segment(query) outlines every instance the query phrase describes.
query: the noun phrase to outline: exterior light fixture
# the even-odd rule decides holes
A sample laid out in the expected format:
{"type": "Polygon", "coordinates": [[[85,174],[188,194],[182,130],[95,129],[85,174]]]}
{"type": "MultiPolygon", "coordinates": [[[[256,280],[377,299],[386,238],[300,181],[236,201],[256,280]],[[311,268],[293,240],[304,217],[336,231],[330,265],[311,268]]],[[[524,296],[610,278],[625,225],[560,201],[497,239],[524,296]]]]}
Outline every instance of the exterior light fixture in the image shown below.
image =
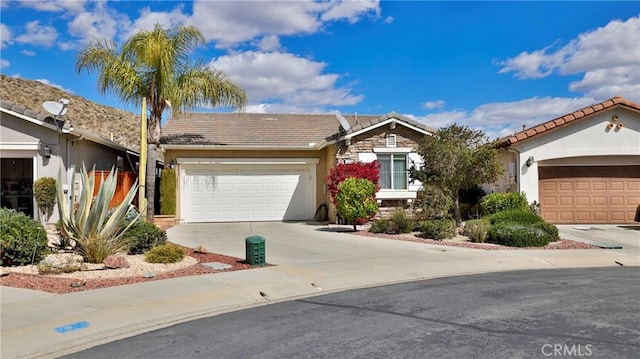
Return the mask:
{"type": "Polygon", "coordinates": [[[526,161],[525,163],[526,167],[531,167],[533,165],[534,161],[535,161],[533,156],[529,156],[529,157],[526,161]]]}

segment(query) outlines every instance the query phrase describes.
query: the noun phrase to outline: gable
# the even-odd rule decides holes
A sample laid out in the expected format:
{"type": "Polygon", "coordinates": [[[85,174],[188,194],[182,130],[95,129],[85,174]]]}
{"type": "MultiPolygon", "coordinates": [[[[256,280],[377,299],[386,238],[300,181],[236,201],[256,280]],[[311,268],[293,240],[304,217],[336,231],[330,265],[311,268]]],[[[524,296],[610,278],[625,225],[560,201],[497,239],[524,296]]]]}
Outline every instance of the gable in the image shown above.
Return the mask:
{"type": "Polygon", "coordinates": [[[548,133],[544,136],[531,137],[525,141],[520,141],[510,146],[522,152],[535,150],[535,157],[539,160],[569,157],[602,156],[638,155],[640,151],[640,113],[623,108],[618,107],[601,112],[583,120],[548,133]]]}
{"type": "Polygon", "coordinates": [[[504,137],[498,141],[498,147],[508,147],[522,141],[530,140],[530,139],[548,135],[557,131],[563,130],[567,128],[599,116],[603,113],[607,113],[617,109],[622,109],[634,112],[640,115],[640,104],[627,100],[621,97],[614,97],[614,98],[592,105],[583,108],[551,120],[516,133],[513,135],[504,137]]]}

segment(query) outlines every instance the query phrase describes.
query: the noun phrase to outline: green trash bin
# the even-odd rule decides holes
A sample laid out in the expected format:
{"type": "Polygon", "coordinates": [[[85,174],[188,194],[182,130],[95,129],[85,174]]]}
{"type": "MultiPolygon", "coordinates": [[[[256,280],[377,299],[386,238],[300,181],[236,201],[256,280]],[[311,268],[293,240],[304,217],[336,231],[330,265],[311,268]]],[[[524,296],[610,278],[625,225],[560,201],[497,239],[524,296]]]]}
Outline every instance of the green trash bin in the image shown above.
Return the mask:
{"type": "Polygon", "coordinates": [[[265,253],[265,239],[261,236],[250,236],[245,239],[246,251],[246,260],[249,265],[254,265],[266,266],[265,253]]]}

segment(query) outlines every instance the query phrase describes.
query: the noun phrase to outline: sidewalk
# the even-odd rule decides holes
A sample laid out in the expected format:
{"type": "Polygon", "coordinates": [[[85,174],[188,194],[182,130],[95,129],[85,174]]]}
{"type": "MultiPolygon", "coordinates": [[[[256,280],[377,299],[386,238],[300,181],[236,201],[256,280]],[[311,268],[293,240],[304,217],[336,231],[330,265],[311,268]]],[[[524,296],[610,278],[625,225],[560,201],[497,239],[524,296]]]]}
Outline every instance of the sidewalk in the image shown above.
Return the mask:
{"type": "MultiPolygon", "coordinates": [[[[24,358],[55,357],[152,330],[195,319],[256,306],[350,289],[440,277],[514,270],[592,267],[625,265],[640,265],[640,258],[634,253],[612,250],[533,250],[489,251],[429,245],[418,243],[368,238],[362,244],[371,249],[365,254],[341,254],[335,258],[319,258],[309,251],[307,261],[293,261],[283,264],[271,260],[267,251],[268,262],[281,265],[256,269],[179,278],[59,295],[2,287],[1,358],[24,358]]],[[[334,240],[339,252],[353,242],[356,252],[361,239],[346,234],[326,233],[321,235],[334,240]]],[[[170,240],[179,241],[172,235],[170,240]]]]}

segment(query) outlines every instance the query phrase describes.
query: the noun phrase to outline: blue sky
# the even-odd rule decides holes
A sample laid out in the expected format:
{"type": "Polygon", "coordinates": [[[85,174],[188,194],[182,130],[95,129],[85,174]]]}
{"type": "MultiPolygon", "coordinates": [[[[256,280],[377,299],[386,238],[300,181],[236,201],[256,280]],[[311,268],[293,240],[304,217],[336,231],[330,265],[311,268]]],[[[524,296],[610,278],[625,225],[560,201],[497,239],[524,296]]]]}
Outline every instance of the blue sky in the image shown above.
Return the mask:
{"type": "Polygon", "coordinates": [[[454,122],[482,129],[493,139],[617,95],[640,103],[640,6],[638,2],[542,2],[286,1],[115,1],[0,1],[1,72],[7,75],[43,81],[99,103],[139,112],[111,95],[100,95],[96,89],[95,75],[75,73],[74,66],[78,50],[94,39],[107,38],[120,43],[138,30],[149,29],[157,22],[165,26],[188,24],[198,26],[208,42],[194,54],[225,73],[248,92],[250,112],[381,114],[394,111],[438,128],[454,122]]]}

